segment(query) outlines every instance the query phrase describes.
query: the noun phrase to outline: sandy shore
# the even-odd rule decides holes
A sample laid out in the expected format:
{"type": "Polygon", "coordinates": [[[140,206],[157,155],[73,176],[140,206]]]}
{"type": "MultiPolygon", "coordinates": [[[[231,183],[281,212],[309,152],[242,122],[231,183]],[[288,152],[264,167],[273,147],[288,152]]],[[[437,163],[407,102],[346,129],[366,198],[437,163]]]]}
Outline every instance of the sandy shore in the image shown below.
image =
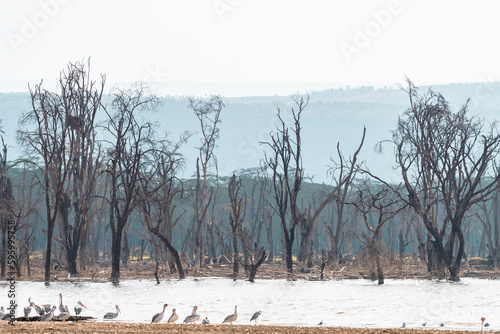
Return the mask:
{"type": "MultiPolygon", "coordinates": [[[[38,323],[18,322],[13,326],[3,321],[0,325],[0,333],[99,333],[133,333],[137,334],[142,333],[274,333],[278,334],[285,333],[303,334],[330,333],[364,334],[401,333],[407,334],[420,333],[437,333],[442,334],[461,333],[465,331],[437,330],[403,329],[383,329],[361,328],[319,327],[266,326],[220,325],[186,325],[158,324],[150,325],[146,324],[124,323],[105,323],[101,322],[75,323],[38,323]]],[[[487,332],[490,333],[500,333],[500,332],[487,332]]]]}

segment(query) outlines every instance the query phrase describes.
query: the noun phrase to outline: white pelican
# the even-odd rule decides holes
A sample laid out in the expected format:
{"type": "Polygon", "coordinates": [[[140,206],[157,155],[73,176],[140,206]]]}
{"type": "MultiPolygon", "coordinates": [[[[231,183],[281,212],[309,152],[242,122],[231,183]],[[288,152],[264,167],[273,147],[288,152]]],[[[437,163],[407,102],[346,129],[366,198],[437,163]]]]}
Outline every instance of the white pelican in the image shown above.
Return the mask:
{"type": "Polygon", "coordinates": [[[28,299],[29,305],[30,306],[24,307],[24,313],[25,317],[29,317],[29,316],[31,312],[32,307],[33,307],[31,303],[31,298],[28,299]]]}
{"type": "Polygon", "coordinates": [[[115,313],[111,312],[106,313],[103,318],[104,319],[115,319],[121,311],[118,306],[117,304],[115,307],[116,311],[115,313]]]}
{"type": "MultiPolygon", "coordinates": [[[[37,315],[42,316],[47,313],[44,308],[35,304],[34,302],[30,302],[30,304],[35,310],[37,314],[37,315]]],[[[50,310],[49,311],[50,313],[50,310]]]]}
{"type": "Polygon", "coordinates": [[[52,311],[50,311],[42,316],[41,321],[51,321],[53,318],[54,311],[56,310],[56,306],[53,306],[51,310],[52,311]]]}
{"type": "Polygon", "coordinates": [[[70,313],[66,312],[63,312],[61,313],[56,316],[55,317],[56,320],[63,321],[67,320],[70,316],[70,313]]]}
{"type": "Polygon", "coordinates": [[[184,323],[196,322],[196,321],[200,320],[201,316],[196,313],[197,311],[197,306],[194,306],[193,310],[191,315],[188,316],[184,319],[184,323]]]}
{"type": "Polygon", "coordinates": [[[43,305],[39,305],[44,309],[45,314],[46,313],[50,312],[52,307],[51,306],[50,304],[41,304],[43,305]]]}
{"type": "Polygon", "coordinates": [[[234,314],[229,315],[224,319],[223,323],[229,322],[232,326],[233,324],[233,322],[237,320],[238,317],[237,312],[237,306],[235,306],[235,309],[234,314]]]}
{"type": "Polygon", "coordinates": [[[205,324],[210,324],[210,322],[207,316],[206,318],[202,320],[202,324],[207,325],[205,324]]]}
{"type": "Polygon", "coordinates": [[[168,306],[168,304],[164,304],[163,309],[164,310],[160,313],[155,314],[152,319],[151,323],[156,323],[160,322],[163,318],[165,310],[168,306]]]}
{"type": "Polygon", "coordinates": [[[179,317],[177,313],[176,314],[176,309],[174,309],[172,310],[172,314],[169,318],[167,322],[170,323],[175,323],[175,321],[177,321],[179,317]]]}
{"type": "Polygon", "coordinates": [[[260,316],[262,312],[260,311],[258,311],[254,313],[250,320],[250,322],[255,320],[255,324],[257,324],[257,320],[259,316],[260,316]]]}
{"type": "Polygon", "coordinates": [[[63,305],[62,298],[62,293],[60,293],[59,296],[59,311],[62,313],[69,313],[69,309],[68,309],[67,305],[63,305]]]}
{"type": "Polygon", "coordinates": [[[81,313],[83,309],[81,308],[85,308],[86,310],[86,307],[82,302],[78,301],[77,303],[78,305],[74,307],[75,314],[77,315],[81,314],[81,313]]]}

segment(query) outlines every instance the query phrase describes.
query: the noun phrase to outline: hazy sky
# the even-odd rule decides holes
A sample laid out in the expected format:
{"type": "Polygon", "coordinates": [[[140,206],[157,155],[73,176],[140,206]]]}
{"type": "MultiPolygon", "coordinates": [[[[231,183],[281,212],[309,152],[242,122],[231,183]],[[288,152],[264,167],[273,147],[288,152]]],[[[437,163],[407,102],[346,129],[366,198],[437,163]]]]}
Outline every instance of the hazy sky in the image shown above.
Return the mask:
{"type": "Polygon", "coordinates": [[[489,81],[499,81],[500,44],[498,40],[500,3],[496,1],[468,1],[402,0],[398,1],[276,0],[162,0],[130,1],[24,0],[20,1],[2,1],[0,5],[0,92],[26,91],[28,82],[36,83],[42,78],[50,82],[68,62],[91,56],[93,73],[106,73],[110,83],[144,80],[163,93],[199,94],[197,85],[175,84],[180,81],[219,83],[256,83],[262,85],[246,86],[232,85],[224,88],[227,95],[262,93],[283,93],[280,88],[293,91],[345,85],[390,85],[402,82],[406,74],[417,84],[489,81]]]}

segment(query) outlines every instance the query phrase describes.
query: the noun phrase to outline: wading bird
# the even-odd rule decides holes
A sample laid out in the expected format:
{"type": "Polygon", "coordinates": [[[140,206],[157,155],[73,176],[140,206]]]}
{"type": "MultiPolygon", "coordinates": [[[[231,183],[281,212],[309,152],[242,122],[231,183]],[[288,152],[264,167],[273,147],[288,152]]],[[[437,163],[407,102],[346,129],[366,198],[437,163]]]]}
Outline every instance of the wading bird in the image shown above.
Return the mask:
{"type": "Polygon", "coordinates": [[[481,320],[481,333],[483,330],[483,325],[485,321],[485,317],[482,317],[481,320]]]}
{"type": "Polygon", "coordinates": [[[81,308],[85,308],[86,310],[86,306],[81,302],[79,300],[77,303],[78,305],[74,307],[74,310],[76,315],[80,315],[83,309],[81,308]]]}
{"type": "Polygon", "coordinates": [[[50,304],[42,304],[41,306],[43,309],[45,313],[46,313],[50,312],[52,307],[51,306],[50,304]]]}
{"type": "Polygon", "coordinates": [[[48,312],[45,312],[45,309],[42,307],[37,305],[33,302],[30,302],[30,306],[32,306],[35,310],[37,314],[37,315],[42,316],[46,313],[50,312],[50,308],[48,312]]]}
{"type": "Polygon", "coordinates": [[[109,319],[107,320],[114,319],[115,319],[121,311],[118,306],[117,304],[115,307],[116,311],[115,313],[113,312],[109,312],[104,315],[103,319],[109,319]]]}
{"type": "Polygon", "coordinates": [[[29,305],[30,306],[24,307],[24,313],[25,317],[29,317],[29,316],[31,312],[32,307],[31,302],[31,298],[28,299],[29,305]]]}
{"type": "Polygon", "coordinates": [[[177,321],[179,317],[176,312],[176,309],[173,309],[172,311],[172,315],[169,317],[168,322],[169,323],[175,323],[175,321],[177,321]]]}
{"type": "Polygon", "coordinates": [[[59,313],[56,317],[55,315],[55,319],[61,321],[65,321],[70,317],[70,313],[68,312],[61,312],[63,313],[59,313]]]}
{"type": "Polygon", "coordinates": [[[56,306],[53,306],[51,310],[47,313],[46,313],[42,316],[41,321],[51,321],[53,318],[54,311],[56,310],[56,306]]]}
{"type": "Polygon", "coordinates": [[[184,323],[189,323],[198,321],[202,317],[196,313],[197,311],[197,306],[194,306],[193,310],[191,315],[187,316],[184,320],[184,323]]]}
{"type": "Polygon", "coordinates": [[[62,293],[60,293],[59,296],[59,311],[62,313],[69,313],[69,309],[68,309],[67,305],[63,305],[62,298],[62,293]]]}
{"type": "Polygon", "coordinates": [[[258,311],[254,313],[250,320],[250,322],[253,321],[255,321],[255,324],[257,324],[257,320],[260,315],[261,315],[261,311],[258,311]]]}
{"type": "Polygon", "coordinates": [[[155,314],[152,319],[151,323],[156,323],[160,322],[163,318],[165,310],[168,306],[168,304],[164,304],[163,309],[164,310],[160,313],[155,314]]]}
{"type": "Polygon", "coordinates": [[[223,323],[229,322],[232,326],[233,324],[233,322],[237,320],[238,315],[237,314],[237,306],[235,306],[235,309],[234,314],[229,315],[224,319],[223,323]]]}

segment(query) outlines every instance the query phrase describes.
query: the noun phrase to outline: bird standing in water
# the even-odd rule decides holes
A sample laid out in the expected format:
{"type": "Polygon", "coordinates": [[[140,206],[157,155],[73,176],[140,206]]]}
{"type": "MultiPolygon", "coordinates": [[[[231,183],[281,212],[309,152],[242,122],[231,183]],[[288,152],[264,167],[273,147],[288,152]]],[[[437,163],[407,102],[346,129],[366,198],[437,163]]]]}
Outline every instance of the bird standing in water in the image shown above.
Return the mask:
{"type": "Polygon", "coordinates": [[[115,319],[121,311],[118,306],[118,305],[115,306],[116,312],[109,312],[105,314],[103,318],[108,320],[115,319]]]}
{"type": "Polygon", "coordinates": [[[172,314],[169,318],[167,322],[170,323],[175,323],[175,321],[177,321],[179,317],[176,312],[176,309],[174,309],[172,310],[172,314]]]}
{"type": "Polygon", "coordinates": [[[229,322],[232,326],[233,324],[233,322],[237,320],[238,315],[237,314],[237,306],[235,306],[235,310],[233,314],[229,315],[224,319],[223,323],[229,322]]]}
{"type": "Polygon", "coordinates": [[[163,318],[165,310],[168,306],[168,304],[164,304],[163,309],[163,311],[154,315],[152,319],[151,323],[156,323],[160,322],[163,318]]]}
{"type": "Polygon", "coordinates": [[[261,315],[261,311],[258,311],[254,313],[250,320],[250,322],[253,321],[255,321],[255,324],[257,324],[257,320],[260,315],[261,315]]]}

